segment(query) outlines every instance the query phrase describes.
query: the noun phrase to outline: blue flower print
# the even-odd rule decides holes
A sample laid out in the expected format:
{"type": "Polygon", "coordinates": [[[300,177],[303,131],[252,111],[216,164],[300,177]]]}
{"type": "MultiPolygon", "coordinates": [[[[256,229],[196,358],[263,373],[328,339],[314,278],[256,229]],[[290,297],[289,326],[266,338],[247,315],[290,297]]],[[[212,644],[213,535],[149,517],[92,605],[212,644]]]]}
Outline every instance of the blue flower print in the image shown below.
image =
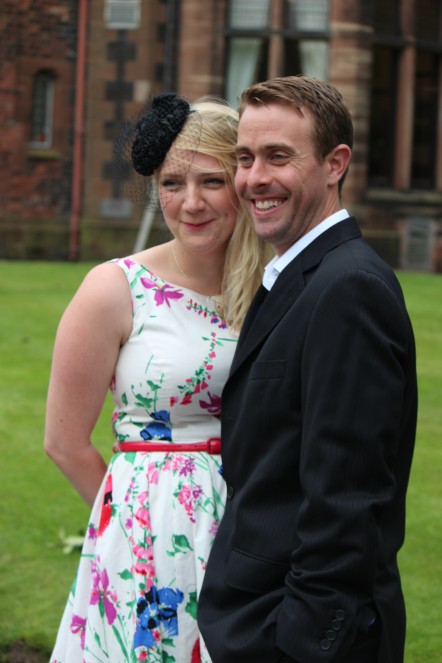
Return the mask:
{"type": "Polygon", "coordinates": [[[170,423],[170,412],[166,410],[161,410],[151,413],[150,415],[154,421],[148,424],[140,433],[143,440],[162,440],[171,441],[172,439],[170,427],[165,424],[170,423]]]}
{"type": "Polygon", "coordinates": [[[184,594],[179,589],[175,590],[168,588],[163,588],[159,590],[154,586],[143,596],[137,601],[137,624],[134,639],[134,648],[142,646],[149,648],[156,646],[154,631],[159,628],[160,622],[162,622],[164,627],[165,632],[169,637],[178,635],[178,626],[177,613],[178,605],[183,602],[184,594]]]}

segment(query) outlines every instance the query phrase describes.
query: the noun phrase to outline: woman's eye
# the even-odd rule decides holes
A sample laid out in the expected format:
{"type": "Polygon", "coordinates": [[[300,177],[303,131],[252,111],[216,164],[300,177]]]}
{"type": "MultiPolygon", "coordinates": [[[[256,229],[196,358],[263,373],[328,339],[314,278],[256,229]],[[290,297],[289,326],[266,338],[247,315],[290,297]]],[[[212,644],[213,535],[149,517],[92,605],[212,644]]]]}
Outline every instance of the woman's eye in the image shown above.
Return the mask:
{"type": "Polygon", "coordinates": [[[166,179],[160,182],[161,187],[168,189],[178,188],[180,184],[177,180],[170,179],[166,179]]]}
{"type": "Polygon", "coordinates": [[[205,184],[207,185],[214,186],[222,186],[226,183],[224,178],[216,177],[210,177],[205,180],[205,184]]]}

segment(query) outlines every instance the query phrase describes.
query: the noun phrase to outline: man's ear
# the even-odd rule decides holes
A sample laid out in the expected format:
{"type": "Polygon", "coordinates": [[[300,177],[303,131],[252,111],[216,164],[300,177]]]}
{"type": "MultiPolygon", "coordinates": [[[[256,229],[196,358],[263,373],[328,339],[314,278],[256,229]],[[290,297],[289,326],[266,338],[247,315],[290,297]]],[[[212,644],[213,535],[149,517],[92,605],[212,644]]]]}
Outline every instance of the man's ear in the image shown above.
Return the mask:
{"type": "Polygon", "coordinates": [[[337,146],[327,155],[326,159],[329,164],[329,183],[332,185],[336,184],[341,180],[349,165],[352,154],[351,148],[345,144],[341,144],[337,146]]]}

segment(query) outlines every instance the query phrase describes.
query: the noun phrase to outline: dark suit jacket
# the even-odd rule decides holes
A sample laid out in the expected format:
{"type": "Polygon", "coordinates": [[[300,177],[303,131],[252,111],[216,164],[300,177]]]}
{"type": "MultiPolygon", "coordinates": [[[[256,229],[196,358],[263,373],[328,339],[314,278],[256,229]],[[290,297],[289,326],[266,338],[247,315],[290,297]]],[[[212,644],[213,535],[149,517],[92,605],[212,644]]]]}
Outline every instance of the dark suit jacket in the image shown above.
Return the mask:
{"type": "Polygon", "coordinates": [[[355,219],[348,219],[327,230],[286,267],[265,299],[260,291],[243,328],[223,396],[222,421],[223,468],[228,488],[227,507],[210,557],[199,602],[198,622],[214,663],[272,663],[276,661],[370,663],[402,663],[405,634],[405,612],[396,555],[404,540],[405,497],[414,445],[417,404],[414,338],[401,290],[393,272],[363,240],[355,219]]]}

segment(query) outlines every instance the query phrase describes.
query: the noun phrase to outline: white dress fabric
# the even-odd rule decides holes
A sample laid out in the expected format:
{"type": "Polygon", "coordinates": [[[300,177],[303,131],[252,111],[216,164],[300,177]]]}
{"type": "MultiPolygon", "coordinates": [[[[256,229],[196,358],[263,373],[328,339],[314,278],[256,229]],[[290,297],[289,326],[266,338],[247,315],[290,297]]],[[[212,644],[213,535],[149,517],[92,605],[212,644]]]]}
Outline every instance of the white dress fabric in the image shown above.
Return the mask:
{"type": "Polygon", "coordinates": [[[111,387],[114,402],[113,425],[116,440],[146,443],[146,451],[119,453],[113,456],[92,510],[76,578],[70,593],[51,659],[52,663],[120,663],[144,661],[163,663],[210,663],[210,658],[198,631],[196,619],[197,602],[209,553],[225,505],[225,484],[221,473],[220,456],[201,452],[148,451],[149,443],[195,443],[219,436],[221,396],[236,346],[237,335],[230,331],[217,313],[214,299],[166,282],[141,265],[126,258],[114,261],[127,277],[133,304],[133,327],[130,337],[121,350],[111,387]]]}

